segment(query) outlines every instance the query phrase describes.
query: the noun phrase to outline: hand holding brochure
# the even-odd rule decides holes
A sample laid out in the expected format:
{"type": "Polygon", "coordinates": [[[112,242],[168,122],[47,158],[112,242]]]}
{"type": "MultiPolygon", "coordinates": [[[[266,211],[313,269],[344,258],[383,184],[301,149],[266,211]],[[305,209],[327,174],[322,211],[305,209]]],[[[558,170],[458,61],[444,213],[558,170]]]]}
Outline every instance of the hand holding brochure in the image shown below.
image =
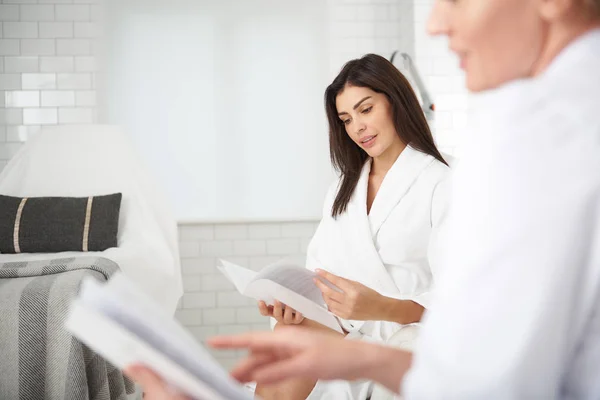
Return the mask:
{"type": "Polygon", "coordinates": [[[219,269],[236,287],[241,294],[272,305],[277,300],[301,313],[307,318],[326,326],[338,332],[343,333],[338,320],[327,308],[320,291],[313,280],[317,275],[313,272],[305,268],[287,264],[277,264],[266,267],[258,272],[239,266],[224,260],[220,260],[222,264],[219,269]]]}
{"type": "Polygon", "coordinates": [[[255,397],[246,389],[230,377],[201,345],[177,322],[164,312],[148,297],[123,275],[117,274],[106,284],[102,284],[92,278],[83,281],[79,297],[73,302],[65,326],[73,335],[117,367],[123,369],[132,364],[142,364],[154,370],[169,383],[194,399],[237,400],[250,400],[255,397]]]}

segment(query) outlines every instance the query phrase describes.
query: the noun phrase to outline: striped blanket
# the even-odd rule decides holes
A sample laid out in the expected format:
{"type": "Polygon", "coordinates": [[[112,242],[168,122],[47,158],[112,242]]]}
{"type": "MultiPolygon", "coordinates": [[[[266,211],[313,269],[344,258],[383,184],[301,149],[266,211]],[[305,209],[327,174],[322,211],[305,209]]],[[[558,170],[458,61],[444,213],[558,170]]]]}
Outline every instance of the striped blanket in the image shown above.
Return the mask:
{"type": "Polygon", "coordinates": [[[75,258],[25,262],[13,262],[0,264],[0,400],[70,399],[75,400],[124,400],[135,391],[134,385],[115,368],[69,334],[63,327],[70,303],[78,292],[81,280],[86,276],[93,276],[100,280],[106,280],[119,269],[118,265],[107,259],[96,257],[79,257],[75,258]]]}

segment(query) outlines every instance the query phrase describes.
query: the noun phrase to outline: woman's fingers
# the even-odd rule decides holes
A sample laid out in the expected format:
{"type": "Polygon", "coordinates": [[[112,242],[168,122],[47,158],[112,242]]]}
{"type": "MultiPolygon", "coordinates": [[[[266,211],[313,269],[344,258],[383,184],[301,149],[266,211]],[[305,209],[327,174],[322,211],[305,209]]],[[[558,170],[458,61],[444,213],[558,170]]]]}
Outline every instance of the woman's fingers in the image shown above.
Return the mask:
{"type": "Polygon", "coordinates": [[[325,300],[326,301],[329,299],[336,302],[341,303],[344,301],[344,293],[341,293],[333,289],[324,283],[320,279],[316,278],[314,280],[315,285],[319,288],[322,293],[325,300]]]}
{"type": "Polygon", "coordinates": [[[243,360],[237,365],[234,368],[230,373],[233,378],[243,383],[250,382],[254,380],[253,373],[262,366],[266,364],[272,363],[276,361],[276,356],[272,353],[251,353],[247,358],[243,360]]]}
{"type": "Polygon", "coordinates": [[[287,325],[293,324],[294,320],[294,316],[295,310],[290,307],[286,306],[284,310],[283,320],[285,324],[289,324],[287,325]]]}
{"type": "Polygon", "coordinates": [[[271,312],[268,307],[264,301],[259,301],[258,304],[259,312],[264,316],[271,316],[271,312]]]}
{"type": "Polygon", "coordinates": [[[273,316],[277,321],[281,321],[283,318],[283,304],[276,300],[274,303],[273,310],[273,316]]]}
{"type": "Polygon", "coordinates": [[[296,311],[294,315],[294,318],[293,323],[295,324],[299,324],[304,320],[304,316],[300,313],[296,311]]]}

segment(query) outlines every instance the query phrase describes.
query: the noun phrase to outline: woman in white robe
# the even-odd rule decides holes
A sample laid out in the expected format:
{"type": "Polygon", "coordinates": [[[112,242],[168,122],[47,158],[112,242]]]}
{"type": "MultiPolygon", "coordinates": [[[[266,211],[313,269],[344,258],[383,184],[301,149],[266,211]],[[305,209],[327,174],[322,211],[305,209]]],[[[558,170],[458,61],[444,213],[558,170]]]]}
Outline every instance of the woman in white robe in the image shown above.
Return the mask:
{"type": "MultiPolygon", "coordinates": [[[[308,248],[307,268],[317,270],[323,280],[328,280],[342,291],[337,291],[320,281],[316,281],[331,312],[338,316],[348,338],[384,342],[401,330],[405,330],[409,344],[415,336],[415,328],[428,304],[428,296],[433,284],[433,270],[429,258],[431,239],[440,225],[446,209],[446,179],[450,170],[436,147],[419,103],[406,78],[385,58],[371,54],[347,64],[326,91],[326,106],[330,127],[330,148],[332,160],[341,178],[331,186],[325,201],[322,220],[308,248]]],[[[309,399],[367,399],[372,389],[371,382],[325,382],[297,381],[274,387],[258,387],[256,392],[264,398],[309,399]]],[[[270,309],[263,302],[260,306],[262,314],[275,317],[280,324],[297,324],[318,329],[315,322],[305,320],[291,309],[278,304],[270,309]]]]}

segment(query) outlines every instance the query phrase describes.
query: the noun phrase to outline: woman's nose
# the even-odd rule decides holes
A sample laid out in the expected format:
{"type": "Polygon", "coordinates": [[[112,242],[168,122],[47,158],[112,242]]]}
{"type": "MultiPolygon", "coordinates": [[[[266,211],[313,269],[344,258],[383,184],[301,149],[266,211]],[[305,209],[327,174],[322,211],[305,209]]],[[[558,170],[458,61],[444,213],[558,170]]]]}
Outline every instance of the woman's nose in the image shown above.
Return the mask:
{"type": "Polygon", "coordinates": [[[357,121],[356,126],[356,134],[359,134],[366,130],[366,125],[363,123],[359,121],[357,121]]]}
{"type": "Polygon", "coordinates": [[[432,36],[444,35],[448,35],[449,31],[449,16],[450,8],[452,5],[451,1],[447,0],[436,0],[433,7],[428,19],[427,24],[427,32],[432,36]]]}

